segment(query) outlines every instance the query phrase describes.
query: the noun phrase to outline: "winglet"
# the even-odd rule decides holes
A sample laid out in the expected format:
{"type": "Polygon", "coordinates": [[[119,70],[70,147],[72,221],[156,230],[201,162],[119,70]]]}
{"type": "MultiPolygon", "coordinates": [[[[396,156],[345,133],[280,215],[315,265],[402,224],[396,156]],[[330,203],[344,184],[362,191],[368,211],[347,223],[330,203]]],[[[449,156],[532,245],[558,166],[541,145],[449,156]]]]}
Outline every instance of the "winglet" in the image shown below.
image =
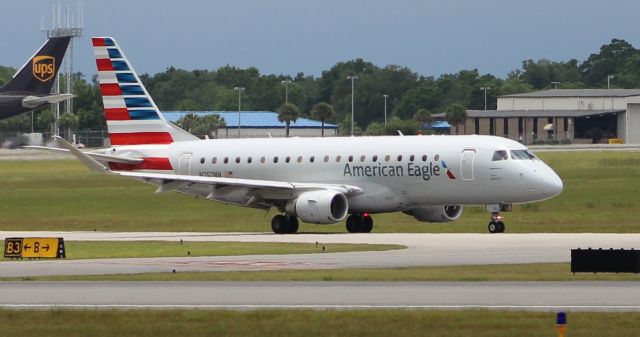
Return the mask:
{"type": "Polygon", "coordinates": [[[106,167],[77,148],[72,144],[68,142],[61,137],[57,136],[54,136],[54,140],[57,146],[64,148],[68,150],[75,156],[86,166],[91,170],[96,172],[105,173],[110,173],[111,171],[106,167]]]}

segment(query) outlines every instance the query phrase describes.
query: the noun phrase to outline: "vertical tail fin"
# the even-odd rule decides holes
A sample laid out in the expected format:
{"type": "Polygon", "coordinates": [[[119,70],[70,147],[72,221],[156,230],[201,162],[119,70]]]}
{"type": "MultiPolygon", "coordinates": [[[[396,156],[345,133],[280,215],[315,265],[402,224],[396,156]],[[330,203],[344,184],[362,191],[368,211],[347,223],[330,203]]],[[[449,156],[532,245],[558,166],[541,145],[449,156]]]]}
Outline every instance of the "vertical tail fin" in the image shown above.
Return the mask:
{"type": "Polygon", "coordinates": [[[167,122],[133,69],[115,39],[108,37],[94,37],[92,40],[98,72],[98,79],[102,95],[104,108],[104,115],[106,120],[111,143],[113,145],[167,144],[177,141],[197,140],[198,138],[167,122]]]}
{"type": "Polygon", "coordinates": [[[38,94],[47,95],[51,93],[51,89],[69,44],[71,37],[49,38],[43,45],[22,67],[7,84],[0,88],[0,92],[8,92],[38,94]]]}

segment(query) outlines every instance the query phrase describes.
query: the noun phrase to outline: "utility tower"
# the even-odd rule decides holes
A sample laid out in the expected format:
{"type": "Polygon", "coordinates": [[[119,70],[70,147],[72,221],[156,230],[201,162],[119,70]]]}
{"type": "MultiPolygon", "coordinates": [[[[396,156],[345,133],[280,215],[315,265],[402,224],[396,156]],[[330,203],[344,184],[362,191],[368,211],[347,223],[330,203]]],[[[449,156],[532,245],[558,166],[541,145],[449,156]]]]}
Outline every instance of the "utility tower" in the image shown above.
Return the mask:
{"type": "MultiPolygon", "coordinates": [[[[60,82],[61,77],[64,76],[65,80],[65,93],[71,94],[73,81],[73,54],[74,38],[81,37],[83,33],[84,16],[83,15],[83,3],[78,1],[75,15],[67,3],[65,11],[61,3],[53,4],[52,19],[51,28],[46,28],[44,15],[41,19],[41,32],[45,33],[47,38],[64,37],[68,36],[72,37],[64,59],[65,66],[63,70],[58,72],[54,89],[54,93],[61,93],[60,82]]],[[[59,135],[59,130],[58,122],[60,115],[60,103],[56,103],[55,108],[54,135],[59,135]]],[[[65,113],[73,113],[73,97],[65,102],[65,113]]],[[[66,136],[71,138],[71,135],[66,136]]]]}

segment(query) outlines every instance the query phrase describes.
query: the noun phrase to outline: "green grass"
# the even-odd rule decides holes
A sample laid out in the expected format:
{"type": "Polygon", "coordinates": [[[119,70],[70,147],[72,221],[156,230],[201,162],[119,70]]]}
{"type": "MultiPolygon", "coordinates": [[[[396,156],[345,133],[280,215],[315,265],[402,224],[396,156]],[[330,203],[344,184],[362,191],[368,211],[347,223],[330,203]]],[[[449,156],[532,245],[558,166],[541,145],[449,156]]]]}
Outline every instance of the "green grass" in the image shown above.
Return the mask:
{"type": "MultiPolygon", "coordinates": [[[[99,175],[89,171],[75,160],[56,161],[0,162],[0,179],[3,193],[0,193],[0,230],[79,230],[126,231],[270,231],[269,223],[274,212],[270,213],[203,200],[172,193],[155,195],[153,186],[122,178],[99,175]]],[[[551,200],[527,205],[515,205],[513,213],[505,213],[508,232],[639,232],[640,202],[640,152],[548,152],[539,154],[564,179],[565,189],[561,195],[551,200]]],[[[459,221],[446,224],[421,223],[402,213],[376,214],[374,232],[485,232],[489,216],[482,207],[468,207],[459,221]]],[[[301,224],[300,232],[345,232],[344,224],[324,226],[301,224]]]]}
{"type": "MultiPolygon", "coordinates": [[[[102,337],[151,336],[157,337],[170,336],[188,337],[193,336],[257,336],[261,337],[302,336],[306,337],[323,336],[361,336],[365,337],[380,336],[419,336],[446,337],[467,336],[484,337],[519,336],[523,337],[556,336],[555,325],[555,313],[541,312],[476,310],[450,311],[414,310],[257,310],[253,311],[187,310],[56,310],[35,311],[21,310],[0,310],[0,324],[2,336],[39,337],[53,337],[84,336],[102,337]]],[[[568,336],[601,337],[637,336],[640,325],[640,313],[603,313],[568,312],[568,336]]]]}
{"type": "Polygon", "coordinates": [[[113,242],[109,241],[65,241],[66,259],[92,259],[125,258],[171,257],[190,256],[221,256],[244,255],[285,254],[296,254],[361,251],[376,251],[398,249],[405,248],[400,245],[370,244],[321,244],[317,245],[308,243],[230,242],[186,242],[144,241],[113,242]]]}
{"type": "Polygon", "coordinates": [[[634,274],[621,274],[601,273],[597,274],[585,273],[571,274],[569,263],[542,263],[540,264],[444,266],[377,269],[339,269],[260,271],[202,272],[150,273],[127,275],[55,276],[19,278],[0,278],[0,281],[13,281],[17,280],[38,281],[188,281],[640,281],[640,275],[634,274]]]}

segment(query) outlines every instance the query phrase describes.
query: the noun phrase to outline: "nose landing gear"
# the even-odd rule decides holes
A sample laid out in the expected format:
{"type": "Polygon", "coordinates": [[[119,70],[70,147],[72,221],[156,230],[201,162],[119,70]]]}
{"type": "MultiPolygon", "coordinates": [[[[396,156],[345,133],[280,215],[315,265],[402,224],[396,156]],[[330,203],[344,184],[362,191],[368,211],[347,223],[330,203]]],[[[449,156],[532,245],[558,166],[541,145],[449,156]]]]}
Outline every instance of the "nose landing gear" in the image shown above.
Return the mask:
{"type": "Polygon", "coordinates": [[[503,233],[505,230],[505,225],[503,221],[501,221],[503,218],[500,214],[499,212],[494,212],[493,211],[491,220],[488,225],[488,229],[490,233],[503,233]]]}

